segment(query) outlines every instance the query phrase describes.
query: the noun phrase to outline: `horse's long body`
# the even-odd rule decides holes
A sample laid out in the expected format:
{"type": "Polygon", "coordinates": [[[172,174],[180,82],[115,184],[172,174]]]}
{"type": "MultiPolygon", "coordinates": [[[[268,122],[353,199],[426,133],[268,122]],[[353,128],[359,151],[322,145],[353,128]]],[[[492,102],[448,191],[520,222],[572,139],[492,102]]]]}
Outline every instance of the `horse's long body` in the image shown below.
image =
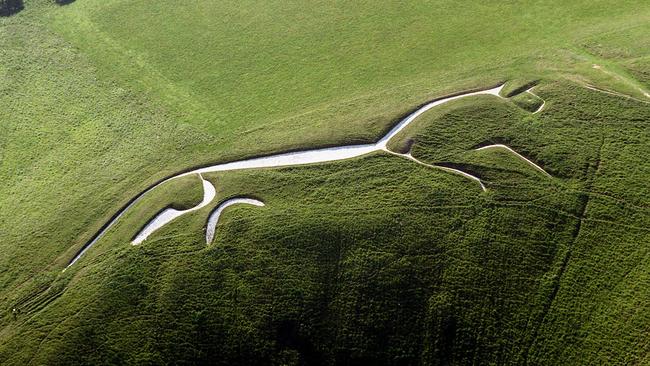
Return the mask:
{"type": "MultiPolygon", "coordinates": [[[[403,119],[386,134],[374,144],[365,144],[334,147],[284,153],[241,160],[209,166],[178,174],[168,178],[142,192],[134,198],[124,207],[91,238],[69,263],[66,269],[77,262],[112,226],[127,211],[146,194],[162,184],[172,180],[194,174],[198,174],[201,178],[204,190],[204,198],[200,204],[192,208],[185,210],[165,209],[153,218],[135,237],[131,244],[136,245],[142,243],[151,234],[173,220],[185,214],[207,206],[216,196],[214,186],[200,175],[206,173],[261,168],[269,168],[310,164],[328,162],[353,158],[379,151],[383,151],[409,159],[432,168],[437,168],[463,176],[477,182],[483,190],[487,190],[480,179],[465,172],[447,167],[441,167],[420,162],[409,154],[401,154],[388,150],[388,143],[399,133],[418,117],[430,109],[454,100],[479,95],[491,95],[501,98],[500,94],[503,84],[493,88],[456,94],[431,101],[418,108],[403,119]]],[[[210,215],[212,219],[206,237],[210,242],[214,235],[214,228],[219,215],[215,215],[216,211],[235,203],[250,203],[261,206],[261,201],[249,202],[245,199],[239,198],[228,204],[224,202],[210,215]]],[[[539,166],[522,157],[524,159],[543,171],[539,166]]],[[[513,152],[513,150],[503,146],[513,152]]]]}

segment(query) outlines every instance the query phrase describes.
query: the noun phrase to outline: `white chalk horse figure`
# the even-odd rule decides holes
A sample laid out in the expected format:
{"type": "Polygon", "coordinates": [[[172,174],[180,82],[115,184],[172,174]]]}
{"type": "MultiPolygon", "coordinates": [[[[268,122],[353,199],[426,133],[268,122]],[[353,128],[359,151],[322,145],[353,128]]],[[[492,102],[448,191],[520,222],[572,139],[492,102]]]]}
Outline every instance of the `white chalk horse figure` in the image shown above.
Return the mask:
{"type": "MultiPolygon", "coordinates": [[[[198,169],[170,177],[142,192],[116,214],[77,254],[70,262],[66,268],[71,266],[81,258],[89,248],[97,242],[123,214],[127,211],[147,193],[160,185],[169,181],[194,174],[198,174],[202,182],[204,195],[203,199],[197,206],[184,210],[178,210],[171,208],[166,208],[154,217],[133,239],[132,244],[137,245],[143,242],[153,233],[178,217],[205,207],[210,204],[216,195],[215,187],[203,177],[204,173],[261,168],[283,167],[327,162],[348,159],[365,155],[378,151],[382,151],[402,157],[428,167],[440,169],[462,176],[476,182],[483,191],[487,190],[480,179],[468,173],[452,168],[428,164],[418,160],[411,155],[398,153],[388,149],[388,142],[419,116],[432,108],[451,101],[463,98],[480,95],[491,95],[499,98],[503,84],[493,88],[463,93],[434,100],[418,108],[403,119],[386,134],[374,144],[367,144],[344,146],[283,153],[219,164],[198,169]]],[[[250,198],[234,198],[223,202],[210,213],[206,227],[206,243],[210,244],[213,240],[218,219],[225,208],[235,204],[248,204],[258,206],[264,206],[263,202],[250,198]]],[[[547,174],[543,169],[505,145],[484,146],[480,149],[497,148],[506,149],[538,169],[547,174]]]]}

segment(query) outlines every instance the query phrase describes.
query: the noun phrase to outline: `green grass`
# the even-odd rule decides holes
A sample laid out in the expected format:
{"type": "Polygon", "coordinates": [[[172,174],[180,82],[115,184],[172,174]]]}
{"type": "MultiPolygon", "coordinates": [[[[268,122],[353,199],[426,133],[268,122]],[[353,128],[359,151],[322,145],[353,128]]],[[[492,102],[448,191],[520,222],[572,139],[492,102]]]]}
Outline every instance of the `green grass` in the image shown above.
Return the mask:
{"type": "Polygon", "coordinates": [[[512,100],[518,106],[527,111],[532,113],[535,112],[542,106],[543,102],[540,98],[530,93],[521,93],[513,97],[512,100]]]}
{"type": "Polygon", "coordinates": [[[251,364],[649,364],[648,245],[650,238],[648,109],[641,90],[648,90],[649,7],[641,1],[613,5],[606,1],[481,3],[318,2],[110,1],[84,0],[60,8],[45,0],[32,0],[18,15],[0,19],[0,274],[0,364],[196,363],[251,364]],[[429,111],[390,144],[430,164],[451,164],[482,178],[489,190],[483,193],[474,181],[385,154],[323,165],[206,175],[218,189],[215,202],[166,226],[137,248],[128,242],[163,207],[188,208],[202,200],[197,176],[168,183],[144,197],[72,269],[60,272],[79,249],[122,206],[153,183],[191,167],[290,149],[374,141],[398,118],[426,100],[466,89],[486,86],[509,79],[504,95],[533,80],[541,80],[534,92],[547,102],[543,111],[532,116],[533,101],[485,96],[461,100],[429,111]],[[234,195],[263,199],[266,207],[232,206],[222,216],[213,246],[204,245],[205,219],[218,203],[234,195]],[[546,177],[505,151],[472,149],[484,143],[504,143],[544,167],[554,178],[546,177]],[[628,95],[637,100],[584,89],[585,84],[628,95]]]}

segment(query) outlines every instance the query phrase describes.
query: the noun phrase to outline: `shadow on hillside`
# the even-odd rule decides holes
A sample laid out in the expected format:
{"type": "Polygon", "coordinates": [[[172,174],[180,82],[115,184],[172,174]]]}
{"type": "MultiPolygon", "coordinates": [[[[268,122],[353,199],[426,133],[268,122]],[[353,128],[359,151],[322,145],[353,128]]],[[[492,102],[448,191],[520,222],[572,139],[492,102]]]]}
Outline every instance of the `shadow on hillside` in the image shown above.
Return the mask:
{"type": "Polygon", "coordinates": [[[65,5],[75,2],[75,0],[55,0],[55,3],[59,5],[65,5]]]}
{"type": "Polygon", "coordinates": [[[0,16],[6,17],[15,14],[24,9],[23,0],[0,0],[0,16]]]}

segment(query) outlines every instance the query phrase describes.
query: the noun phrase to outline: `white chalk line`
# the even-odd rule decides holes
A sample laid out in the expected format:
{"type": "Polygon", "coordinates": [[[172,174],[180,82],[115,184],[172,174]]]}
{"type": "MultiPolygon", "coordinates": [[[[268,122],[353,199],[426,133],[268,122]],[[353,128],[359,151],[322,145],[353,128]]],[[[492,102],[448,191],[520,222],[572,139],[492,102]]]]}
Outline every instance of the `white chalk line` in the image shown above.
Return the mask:
{"type": "Polygon", "coordinates": [[[210,215],[207,221],[206,232],[206,244],[210,245],[213,241],[218,221],[223,211],[228,207],[237,204],[245,204],[263,207],[265,204],[259,200],[247,198],[232,198],[221,203],[210,215]]]}
{"type": "Polygon", "coordinates": [[[463,171],[456,169],[439,165],[429,164],[417,159],[417,158],[413,157],[411,153],[402,154],[388,150],[386,151],[394,155],[406,158],[417,163],[418,164],[430,168],[434,169],[438,169],[462,176],[466,178],[470,179],[478,183],[483,191],[487,191],[487,189],[481,180],[477,177],[463,171]]]}
{"type": "Polygon", "coordinates": [[[582,84],[582,83],[578,85],[580,85],[587,89],[614,96],[621,97],[632,100],[647,104],[650,104],[650,101],[648,101],[642,100],[632,96],[622,93],[619,92],[602,89],[588,84],[582,84]]]}
{"type": "Polygon", "coordinates": [[[542,111],[545,106],[546,102],[545,100],[533,92],[532,91],[532,90],[535,86],[532,87],[525,91],[543,101],[539,108],[535,111],[531,113],[533,114],[536,114],[542,111]]]}
{"type": "Polygon", "coordinates": [[[183,215],[200,209],[208,205],[213,200],[216,195],[216,189],[211,183],[203,178],[201,174],[198,174],[202,182],[204,195],[201,203],[194,207],[184,210],[178,210],[171,208],[166,208],[161,212],[144,227],[132,241],[133,246],[141,243],[157,230],[173,220],[183,215]]]}
{"type": "MultiPolygon", "coordinates": [[[[95,236],[73,259],[66,268],[72,265],[111,228],[118,219],[147,193],[166,182],[193,174],[261,168],[270,168],[301,165],[344,160],[369,154],[378,151],[389,151],[387,148],[388,142],[419,116],[432,108],[451,101],[471,96],[482,95],[491,95],[501,98],[500,93],[504,84],[493,88],[441,98],[426,104],[415,111],[402,120],[384,136],[374,144],[353,145],[285,153],[225,163],[197,169],[168,178],[139,194],[108,223],[95,236]]],[[[197,207],[180,211],[172,209],[165,210],[148,223],[133,241],[134,245],[139,244],[158,229],[178,217],[186,213],[198,210],[208,204],[214,198],[209,191],[215,188],[201,177],[204,187],[204,200],[197,207]]],[[[436,167],[444,170],[465,176],[471,179],[481,181],[475,177],[455,169],[444,167],[436,167]]],[[[481,188],[485,188],[481,182],[481,188]]]]}
{"type": "Polygon", "coordinates": [[[482,147],[476,149],[476,151],[479,151],[489,149],[493,149],[497,148],[500,149],[504,149],[512,153],[516,156],[535,168],[536,169],[544,174],[549,177],[551,177],[552,176],[541,167],[525,157],[518,153],[514,150],[507,146],[502,144],[493,144],[495,145],[490,145],[482,147]]]}

